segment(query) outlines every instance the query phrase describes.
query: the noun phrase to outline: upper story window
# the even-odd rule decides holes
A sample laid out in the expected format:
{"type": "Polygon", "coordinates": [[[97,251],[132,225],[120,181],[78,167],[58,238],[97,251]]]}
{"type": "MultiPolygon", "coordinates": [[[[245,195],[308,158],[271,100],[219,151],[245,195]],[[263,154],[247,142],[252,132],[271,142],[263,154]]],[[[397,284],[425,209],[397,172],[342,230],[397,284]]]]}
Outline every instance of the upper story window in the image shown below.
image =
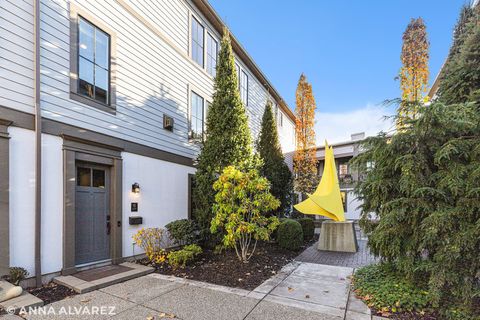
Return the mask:
{"type": "Polygon", "coordinates": [[[211,33],[207,33],[207,71],[211,76],[215,77],[216,73],[217,56],[218,52],[218,42],[209,34],[211,33]]]}
{"type": "Polygon", "coordinates": [[[248,104],[248,76],[245,71],[242,70],[240,80],[240,91],[241,99],[245,106],[249,105],[248,104]]]}
{"type": "Polygon", "coordinates": [[[192,59],[196,62],[203,68],[204,66],[204,28],[197,19],[192,16],[191,35],[191,49],[192,59]]]}
{"type": "Polygon", "coordinates": [[[192,91],[191,95],[190,126],[190,138],[196,140],[202,140],[204,131],[204,99],[199,95],[192,91]]]}
{"type": "Polygon", "coordinates": [[[110,98],[110,36],[83,18],[79,16],[78,23],[78,89],[77,93],[97,101],[104,104],[110,104],[110,98]]]}

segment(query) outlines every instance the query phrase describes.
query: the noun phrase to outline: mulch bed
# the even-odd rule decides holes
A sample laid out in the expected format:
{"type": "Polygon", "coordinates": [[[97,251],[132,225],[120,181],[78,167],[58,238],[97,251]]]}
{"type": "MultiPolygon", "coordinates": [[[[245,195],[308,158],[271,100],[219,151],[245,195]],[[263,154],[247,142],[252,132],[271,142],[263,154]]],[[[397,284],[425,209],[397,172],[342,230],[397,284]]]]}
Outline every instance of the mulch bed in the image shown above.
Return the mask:
{"type": "Polygon", "coordinates": [[[30,288],[26,289],[26,291],[44,301],[44,305],[48,304],[65,299],[65,298],[73,296],[77,294],[75,291],[68,288],[64,286],[51,282],[39,288],[30,288]]]}
{"type": "MultiPolygon", "coordinates": [[[[255,253],[247,264],[238,260],[234,250],[230,250],[219,253],[215,253],[211,250],[206,249],[193,263],[183,268],[173,269],[169,264],[165,263],[156,267],[156,272],[165,275],[169,275],[211,283],[226,286],[239,288],[248,290],[252,290],[274,275],[285,265],[292,261],[305,247],[301,248],[298,252],[283,249],[275,243],[258,243],[255,253]]],[[[146,264],[145,260],[139,261],[139,263],[146,264]]]]}

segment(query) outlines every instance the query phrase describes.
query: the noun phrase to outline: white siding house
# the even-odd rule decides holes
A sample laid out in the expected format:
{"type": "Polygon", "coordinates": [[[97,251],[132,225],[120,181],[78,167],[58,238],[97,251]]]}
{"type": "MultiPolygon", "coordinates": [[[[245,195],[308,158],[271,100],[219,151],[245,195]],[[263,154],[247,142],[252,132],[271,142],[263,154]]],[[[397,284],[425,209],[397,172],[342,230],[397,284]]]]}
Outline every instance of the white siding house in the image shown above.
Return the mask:
{"type": "MultiPolygon", "coordinates": [[[[10,266],[22,266],[32,275],[39,273],[34,264],[40,263],[42,275],[69,274],[86,265],[108,261],[116,263],[141,251],[132,247],[132,235],[142,227],[161,227],[173,220],[190,217],[190,178],[195,172],[194,161],[199,149],[194,137],[196,131],[201,130],[207,106],[212,98],[216,57],[224,24],[206,0],[101,0],[1,0],[0,6],[0,168],[0,274],[10,266]],[[130,225],[129,217],[142,217],[142,224],[130,225]],[[140,188],[138,193],[132,187],[136,182],[140,188]]],[[[276,105],[279,134],[283,151],[290,152],[295,148],[294,116],[279,94],[237,40],[233,36],[232,43],[241,76],[242,98],[246,106],[253,138],[257,138],[266,101],[271,100],[276,105]]]]}

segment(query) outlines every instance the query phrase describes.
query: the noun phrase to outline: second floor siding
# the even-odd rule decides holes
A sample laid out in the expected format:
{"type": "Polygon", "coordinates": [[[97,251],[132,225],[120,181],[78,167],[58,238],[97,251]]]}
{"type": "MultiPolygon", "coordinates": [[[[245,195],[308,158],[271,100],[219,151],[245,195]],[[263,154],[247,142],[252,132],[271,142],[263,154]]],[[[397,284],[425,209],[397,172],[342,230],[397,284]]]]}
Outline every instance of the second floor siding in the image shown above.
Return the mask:
{"type": "MultiPolygon", "coordinates": [[[[213,91],[213,77],[189,57],[189,25],[194,7],[183,0],[142,1],[122,0],[93,1],[41,0],[40,12],[40,51],[42,116],[55,120],[188,157],[195,157],[199,147],[189,140],[190,90],[204,98],[205,103],[210,102],[213,91]],[[112,87],[115,91],[115,112],[107,112],[71,98],[71,16],[74,9],[80,16],[108,33],[111,37],[111,65],[115,72],[112,87]],[[174,118],[174,131],[170,132],[162,127],[164,114],[174,118]]],[[[12,13],[9,24],[1,22],[0,26],[2,70],[0,74],[0,104],[28,112],[33,112],[33,63],[30,59],[33,46],[33,6],[27,1],[3,0],[2,4],[12,13]],[[21,58],[16,58],[6,51],[21,45],[21,58]],[[13,46],[3,44],[3,38],[11,40],[13,46]]],[[[248,104],[247,108],[253,136],[257,137],[264,108],[267,99],[274,100],[242,62],[238,62],[248,75],[248,104]]],[[[219,35],[212,29],[208,29],[211,33],[219,43],[219,35]]],[[[211,28],[200,15],[199,20],[207,28],[211,28]]],[[[284,122],[289,118],[284,114],[284,122]]]]}

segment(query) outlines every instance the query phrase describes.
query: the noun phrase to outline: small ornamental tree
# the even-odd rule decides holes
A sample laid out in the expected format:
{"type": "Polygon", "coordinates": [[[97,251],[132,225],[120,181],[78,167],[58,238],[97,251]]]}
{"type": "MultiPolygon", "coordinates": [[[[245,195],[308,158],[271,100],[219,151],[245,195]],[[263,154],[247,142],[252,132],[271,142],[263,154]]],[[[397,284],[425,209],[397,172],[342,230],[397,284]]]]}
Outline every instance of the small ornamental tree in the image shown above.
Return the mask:
{"type": "MultiPolygon", "coordinates": [[[[206,235],[210,226],[210,222],[213,216],[212,209],[214,201],[214,194],[213,185],[218,176],[227,165],[243,166],[247,163],[251,163],[253,152],[251,135],[245,108],[240,97],[236,70],[229,32],[225,28],[218,57],[212,104],[210,104],[206,121],[206,137],[197,160],[197,170],[195,176],[195,185],[193,195],[193,216],[202,231],[202,235],[206,235]]],[[[213,239],[203,239],[209,242],[213,239]]]]}
{"type": "Polygon", "coordinates": [[[286,163],[281,148],[278,136],[277,126],[272,109],[272,105],[271,101],[268,101],[263,115],[260,134],[257,143],[257,150],[259,155],[263,160],[263,164],[260,169],[260,174],[268,179],[271,184],[271,192],[273,196],[280,200],[281,203],[279,209],[282,214],[289,210],[293,194],[293,181],[291,172],[286,163]]]}
{"type": "Polygon", "coordinates": [[[296,191],[303,194],[308,193],[313,193],[317,184],[316,146],[314,126],[315,120],[315,112],[316,106],[311,84],[307,80],[303,73],[299,80],[296,92],[296,107],[295,111],[296,117],[296,149],[294,155],[294,162],[293,166],[295,175],[295,179],[294,183],[296,191]]]}
{"type": "Polygon", "coordinates": [[[247,263],[254,253],[258,240],[268,241],[271,234],[279,224],[278,218],[274,216],[266,217],[264,214],[279,207],[280,203],[270,192],[270,184],[266,178],[260,176],[257,170],[250,170],[244,173],[233,166],[227,166],[214,185],[214,190],[216,191],[215,202],[213,209],[215,215],[211,222],[211,232],[215,233],[220,229],[224,231],[223,244],[227,247],[233,247],[240,261],[247,263]]]}

